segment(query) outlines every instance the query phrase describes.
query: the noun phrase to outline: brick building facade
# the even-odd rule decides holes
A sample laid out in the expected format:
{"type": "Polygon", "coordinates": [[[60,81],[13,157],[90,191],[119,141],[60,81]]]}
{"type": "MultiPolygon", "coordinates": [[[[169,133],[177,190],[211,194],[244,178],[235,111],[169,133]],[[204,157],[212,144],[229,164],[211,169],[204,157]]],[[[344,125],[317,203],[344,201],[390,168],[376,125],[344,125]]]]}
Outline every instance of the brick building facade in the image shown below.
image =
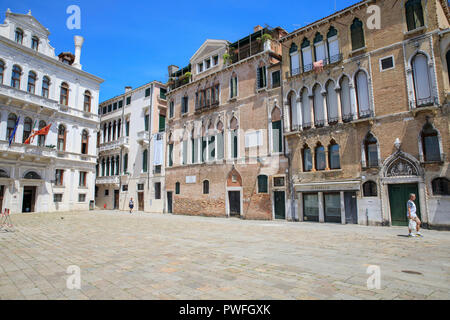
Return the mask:
{"type": "Polygon", "coordinates": [[[222,40],[207,40],[192,57],[188,66],[182,69],[175,66],[169,66],[168,119],[166,173],[166,187],[169,213],[220,216],[237,216],[247,219],[262,219],[285,218],[287,210],[286,203],[286,187],[288,163],[284,153],[281,101],[281,47],[277,40],[287,34],[282,28],[268,29],[257,26],[252,34],[234,43],[222,40]]]}
{"type": "Polygon", "coordinates": [[[437,0],[363,1],[295,31],[282,38],[283,57],[282,61],[284,126],[291,166],[290,182],[296,192],[290,195],[295,201],[295,220],[364,224],[373,225],[401,225],[406,223],[406,203],[409,192],[417,193],[416,203],[424,224],[436,228],[448,228],[450,224],[449,170],[448,166],[449,138],[449,75],[448,71],[449,49],[449,10],[446,2],[437,0]],[[380,9],[380,28],[374,28],[373,16],[380,9]]]}

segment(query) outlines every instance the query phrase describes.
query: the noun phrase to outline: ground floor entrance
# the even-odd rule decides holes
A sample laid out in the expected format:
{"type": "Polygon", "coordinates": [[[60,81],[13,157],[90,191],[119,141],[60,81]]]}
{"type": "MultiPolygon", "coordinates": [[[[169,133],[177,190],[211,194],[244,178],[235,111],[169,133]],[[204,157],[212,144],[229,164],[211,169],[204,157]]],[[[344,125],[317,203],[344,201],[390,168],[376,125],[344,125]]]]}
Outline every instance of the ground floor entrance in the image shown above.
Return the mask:
{"type": "Polygon", "coordinates": [[[114,190],[114,209],[119,209],[119,190],[114,190]]]}
{"type": "Polygon", "coordinates": [[[283,191],[274,191],[274,213],[275,219],[285,219],[285,192],[283,191]]]}
{"type": "Polygon", "coordinates": [[[173,211],[173,193],[171,192],[167,192],[167,197],[168,209],[168,213],[172,213],[173,211]]]}
{"type": "Polygon", "coordinates": [[[357,203],[357,197],[356,192],[344,192],[344,196],[345,216],[345,220],[346,224],[358,224],[357,203]]]}
{"type": "Polygon", "coordinates": [[[23,197],[22,208],[22,212],[34,212],[35,210],[36,191],[37,187],[35,186],[24,186],[23,197]]]}
{"type": "Polygon", "coordinates": [[[139,192],[138,195],[138,210],[140,211],[144,211],[144,192],[139,192]]]}
{"type": "Polygon", "coordinates": [[[240,191],[228,191],[229,203],[229,208],[230,216],[240,216],[241,214],[241,210],[240,191]]]}
{"type": "Polygon", "coordinates": [[[418,186],[415,182],[411,184],[392,184],[388,185],[389,200],[391,216],[391,221],[392,225],[399,226],[404,226],[408,225],[407,212],[407,201],[409,200],[409,196],[412,192],[417,196],[415,201],[417,212],[419,219],[421,219],[420,206],[420,202],[418,190],[418,186]]]}

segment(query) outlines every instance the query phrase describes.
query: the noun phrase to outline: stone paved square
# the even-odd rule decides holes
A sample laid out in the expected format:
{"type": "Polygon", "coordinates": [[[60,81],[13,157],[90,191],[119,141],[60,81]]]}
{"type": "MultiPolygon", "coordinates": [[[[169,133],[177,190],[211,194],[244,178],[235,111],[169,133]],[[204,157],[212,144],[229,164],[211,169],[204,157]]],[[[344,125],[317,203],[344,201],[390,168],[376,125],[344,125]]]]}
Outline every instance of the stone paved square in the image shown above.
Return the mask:
{"type": "Polygon", "coordinates": [[[7,299],[404,299],[450,299],[450,233],[424,229],[425,238],[406,238],[407,230],[403,227],[369,227],[358,225],[299,223],[280,221],[257,221],[172,215],[168,214],[129,213],[113,211],[91,211],[87,212],[12,214],[16,232],[0,232],[0,299],[7,299]],[[71,264],[81,268],[81,289],[66,289],[67,269],[71,264]],[[381,273],[381,289],[367,289],[368,265],[379,265],[381,273]]]}

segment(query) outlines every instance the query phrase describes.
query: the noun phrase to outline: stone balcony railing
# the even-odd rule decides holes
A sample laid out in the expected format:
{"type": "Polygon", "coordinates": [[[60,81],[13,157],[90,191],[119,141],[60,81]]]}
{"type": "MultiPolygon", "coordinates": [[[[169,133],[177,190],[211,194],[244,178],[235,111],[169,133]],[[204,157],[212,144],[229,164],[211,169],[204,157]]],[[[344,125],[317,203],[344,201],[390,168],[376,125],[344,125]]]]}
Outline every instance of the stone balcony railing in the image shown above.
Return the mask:
{"type": "Polygon", "coordinates": [[[34,94],[26,91],[20,90],[10,86],[0,84],[0,96],[7,97],[8,99],[17,100],[21,101],[22,104],[26,104],[37,107],[41,109],[40,111],[46,111],[52,113],[60,112],[61,113],[77,117],[83,117],[83,118],[98,122],[99,118],[97,114],[74,108],[64,105],[59,104],[58,101],[34,94]]]}
{"type": "Polygon", "coordinates": [[[138,143],[144,144],[148,144],[149,142],[149,132],[144,130],[137,133],[137,139],[136,139],[138,143]]]}
{"type": "Polygon", "coordinates": [[[129,137],[123,136],[125,137],[120,137],[119,139],[112,141],[100,144],[99,148],[98,146],[98,151],[100,152],[104,152],[117,149],[123,147],[128,149],[129,147],[129,137]]]}
{"type": "Polygon", "coordinates": [[[102,176],[100,177],[96,177],[96,184],[119,184],[120,180],[120,176],[102,176]]]}

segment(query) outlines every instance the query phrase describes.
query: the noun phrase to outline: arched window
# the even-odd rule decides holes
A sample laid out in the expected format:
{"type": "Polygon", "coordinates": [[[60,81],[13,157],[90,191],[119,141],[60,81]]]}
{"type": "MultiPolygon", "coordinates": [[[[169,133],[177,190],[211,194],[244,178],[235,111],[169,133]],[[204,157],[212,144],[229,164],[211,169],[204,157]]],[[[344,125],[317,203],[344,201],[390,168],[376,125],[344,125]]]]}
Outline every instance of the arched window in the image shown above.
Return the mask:
{"type": "Polygon", "coordinates": [[[265,175],[258,175],[257,179],[258,185],[258,193],[268,193],[268,177],[265,175]]]}
{"type": "Polygon", "coordinates": [[[209,182],[208,180],[204,180],[203,183],[203,194],[209,194],[209,182]]]}
{"type": "Polygon", "coordinates": [[[290,127],[290,131],[294,131],[298,130],[299,124],[299,113],[298,115],[299,110],[297,110],[297,100],[295,92],[291,92],[288,96],[289,109],[290,127]]]}
{"type": "Polygon", "coordinates": [[[115,175],[119,175],[120,173],[119,174],[120,168],[119,155],[116,156],[115,164],[116,166],[115,171],[115,175]]]}
{"type": "Polygon", "coordinates": [[[24,33],[22,29],[18,28],[16,28],[15,33],[15,42],[21,44],[23,43],[23,39],[24,33]]]}
{"type": "Polygon", "coordinates": [[[438,177],[440,178],[436,178],[432,181],[432,185],[433,195],[442,195],[449,196],[450,194],[450,180],[444,177],[438,177]]]}
{"type": "Polygon", "coordinates": [[[2,169],[0,169],[0,178],[9,178],[9,177],[8,173],[4,170],[2,169]]]}
{"type": "Polygon", "coordinates": [[[230,155],[232,159],[236,159],[238,156],[238,122],[236,118],[234,116],[230,122],[230,138],[231,144],[230,155]]]}
{"type": "Polygon", "coordinates": [[[301,92],[301,105],[302,121],[302,125],[303,129],[306,129],[311,128],[312,124],[311,113],[310,100],[307,88],[303,88],[301,92]]]}
{"type": "Polygon", "coordinates": [[[175,184],[175,194],[180,194],[180,184],[181,183],[177,182],[175,184]]]}
{"type": "Polygon", "coordinates": [[[143,172],[147,172],[148,168],[148,152],[146,148],[143,152],[142,157],[142,170],[143,172]]]}
{"type": "Polygon", "coordinates": [[[37,179],[37,180],[41,179],[41,176],[35,172],[33,171],[31,171],[29,172],[24,175],[24,179],[37,179]]]}
{"type": "Polygon", "coordinates": [[[433,126],[429,123],[424,125],[421,133],[422,139],[422,149],[424,157],[424,161],[440,161],[441,159],[439,142],[437,130],[433,128],[433,126]]]}
{"type": "Polygon", "coordinates": [[[20,89],[20,82],[21,78],[22,70],[18,65],[14,65],[12,71],[11,82],[11,86],[17,89],[20,89]]]}
{"type": "Polygon", "coordinates": [[[329,149],[328,151],[329,165],[330,169],[340,169],[340,148],[338,144],[334,141],[332,141],[328,148],[329,149]]]}
{"type": "Polygon", "coordinates": [[[106,160],[106,176],[110,176],[110,159],[109,156],[106,160]]]}
{"type": "Polygon", "coordinates": [[[58,132],[57,149],[59,151],[65,151],[66,139],[66,129],[64,125],[60,124],[58,128],[58,132]]]}
{"type": "Polygon", "coordinates": [[[319,84],[316,84],[313,89],[314,99],[313,98],[314,118],[314,122],[316,127],[323,127],[324,125],[324,115],[323,96],[321,92],[321,88],[319,84]]]}
{"type": "Polygon", "coordinates": [[[31,48],[34,50],[38,51],[39,43],[39,38],[37,36],[33,36],[31,40],[31,48]]]}
{"type": "Polygon", "coordinates": [[[1,59],[0,61],[0,84],[3,84],[4,74],[5,64],[1,59]]]}
{"type": "Polygon", "coordinates": [[[128,171],[128,155],[127,152],[124,156],[123,161],[123,172],[126,174],[128,171]]]}
{"type": "Polygon", "coordinates": [[[320,171],[321,170],[325,170],[326,166],[326,160],[325,149],[320,143],[316,146],[315,151],[315,164],[316,170],[320,171]]]}
{"type": "Polygon", "coordinates": [[[353,51],[364,47],[365,45],[363,26],[363,25],[362,21],[357,18],[355,18],[350,28],[351,33],[352,49],[353,51]]]}
{"type": "Polygon", "coordinates": [[[60,104],[68,106],[69,94],[69,87],[67,83],[63,82],[61,85],[60,92],[60,104]]]}
{"type": "MultiPolygon", "coordinates": [[[[8,117],[7,126],[6,137],[7,141],[11,136],[14,130],[17,120],[17,115],[10,113],[8,117]]],[[[13,141],[14,142],[15,138],[13,141]]]]}
{"type": "Polygon", "coordinates": [[[107,142],[106,137],[107,139],[107,125],[105,122],[103,125],[103,143],[106,143],[107,142]]]}
{"type": "Polygon", "coordinates": [[[361,70],[356,74],[355,79],[356,86],[358,114],[360,118],[369,117],[371,116],[369,98],[369,92],[367,74],[361,70]]]}
{"type": "Polygon", "coordinates": [[[230,98],[233,98],[237,96],[238,94],[238,79],[236,73],[233,72],[233,73],[230,79],[230,98]]]}
{"type": "MultiPolygon", "coordinates": [[[[46,135],[39,135],[38,138],[38,145],[41,146],[45,146],[46,135]]],[[[47,125],[45,121],[41,120],[39,123],[38,129],[40,130],[44,128],[47,125]]]]}
{"type": "Polygon", "coordinates": [[[272,126],[272,152],[277,153],[281,153],[283,149],[282,150],[283,142],[282,126],[281,117],[281,111],[279,108],[275,107],[272,112],[271,116],[272,126]]]}
{"type": "Polygon", "coordinates": [[[419,53],[415,55],[412,61],[412,67],[414,84],[416,104],[417,107],[425,106],[433,104],[432,93],[430,82],[430,76],[428,64],[428,59],[423,53],[419,53]]]}
{"type": "Polygon", "coordinates": [[[340,96],[341,106],[342,118],[343,122],[347,122],[352,120],[351,102],[350,95],[350,82],[348,77],[344,76],[343,76],[340,81],[340,96]]]}
{"type": "Polygon", "coordinates": [[[323,40],[323,36],[318,32],[317,32],[314,38],[314,49],[315,61],[318,61],[323,60],[323,61],[325,65],[326,57],[326,50],[325,43],[323,40]]]}
{"type": "Polygon", "coordinates": [[[50,78],[46,76],[43,77],[42,86],[42,96],[46,98],[49,98],[49,94],[50,78]]]}
{"type": "Polygon", "coordinates": [[[330,124],[334,124],[338,122],[339,116],[338,111],[338,107],[337,94],[335,89],[335,85],[334,81],[330,80],[329,80],[326,85],[326,99],[327,107],[328,123],[330,124]]]}
{"type": "Polygon", "coordinates": [[[302,150],[303,169],[304,172],[308,172],[312,170],[312,158],[311,149],[306,145],[305,144],[302,150]]]}
{"type": "Polygon", "coordinates": [[[332,26],[331,26],[327,34],[328,51],[329,61],[330,63],[334,63],[341,60],[339,45],[339,42],[337,34],[338,34],[337,30],[332,26]]]}
{"type": "Polygon", "coordinates": [[[223,123],[220,121],[219,121],[216,126],[217,136],[217,158],[218,160],[222,160],[224,157],[224,132],[223,123]]]}
{"type": "Polygon", "coordinates": [[[296,44],[294,43],[292,43],[289,52],[290,56],[290,60],[291,76],[292,76],[296,75],[300,73],[299,66],[299,61],[298,48],[296,44]]]}
{"type": "MultiPolygon", "coordinates": [[[[114,119],[112,127],[112,140],[116,140],[116,130],[117,124],[116,126],[116,122],[114,119]]],[[[148,131],[148,130],[149,129],[145,130],[148,131]]]]}
{"type": "Polygon", "coordinates": [[[369,132],[366,137],[364,141],[364,148],[365,162],[367,167],[378,167],[378,151],[377,140],[373,135],[373,134],[369,132]]]}
{"type": "Polygon", "coordinates": [[[84,94],[84,111],[86,112],[90,112],[91,108],[91,94],[87,89],[84,94]]]}
{"type": "Polygon", "coordinates": [[[34,94],[35,92],[36,79],[37,77],[35,72],[31,71],[30,70],[28,77],[28,82],[27,91],[34,94]]]}
{"type": "Polygon", "coordinates": [[[33,122],[31,118],[27,117],[26,117],[24,121],[23,134],[23,139],[22,143],[23,143],[27,140],[30,135],[32,130],[33,122]]]}
{"type": "Polygon", "coordinates": [[[366,197],[376,197],[377,195],[377,186],[375,182],[371,181],[368,181],[363,184],[363,196],[366,197]]]}
{"type": "Polygon", "coordinates": [[[112,134],[111,136],[112,132],[112,123],[110,122],[108,126],[108,141],[111,141],[112,139],[112,134]]]}
{"type": "Polygon", "coordinates": [[[309,40],[305,38],[302,43],[301,45],[302,57],[302,64],[303,72],[307,72],[312,70],[313,66],[312,56],[312,52],[309,40]]]}
{"type": "Polygon", "coordinates": [[[117,129],[117,138],[120,138],[121,134],[121,126],[122,122],[121,124],[121,119],[118,120],[117,129]]]}
{"type": "Polygon", "coordinates": [[[424,26],[424,21],[423,10],[421,2],[421,0],[410,0],[405,3],[406,18],[408,31],[410,31],[418,28],[424,26]]]}
{"type": "Polygon", "coordinates": [[[88,154],[88,147],[89,139],[89,135],[87,130],[83,130],[82,132],[81,147],[81,153],[84,154],[88,154]]]}

